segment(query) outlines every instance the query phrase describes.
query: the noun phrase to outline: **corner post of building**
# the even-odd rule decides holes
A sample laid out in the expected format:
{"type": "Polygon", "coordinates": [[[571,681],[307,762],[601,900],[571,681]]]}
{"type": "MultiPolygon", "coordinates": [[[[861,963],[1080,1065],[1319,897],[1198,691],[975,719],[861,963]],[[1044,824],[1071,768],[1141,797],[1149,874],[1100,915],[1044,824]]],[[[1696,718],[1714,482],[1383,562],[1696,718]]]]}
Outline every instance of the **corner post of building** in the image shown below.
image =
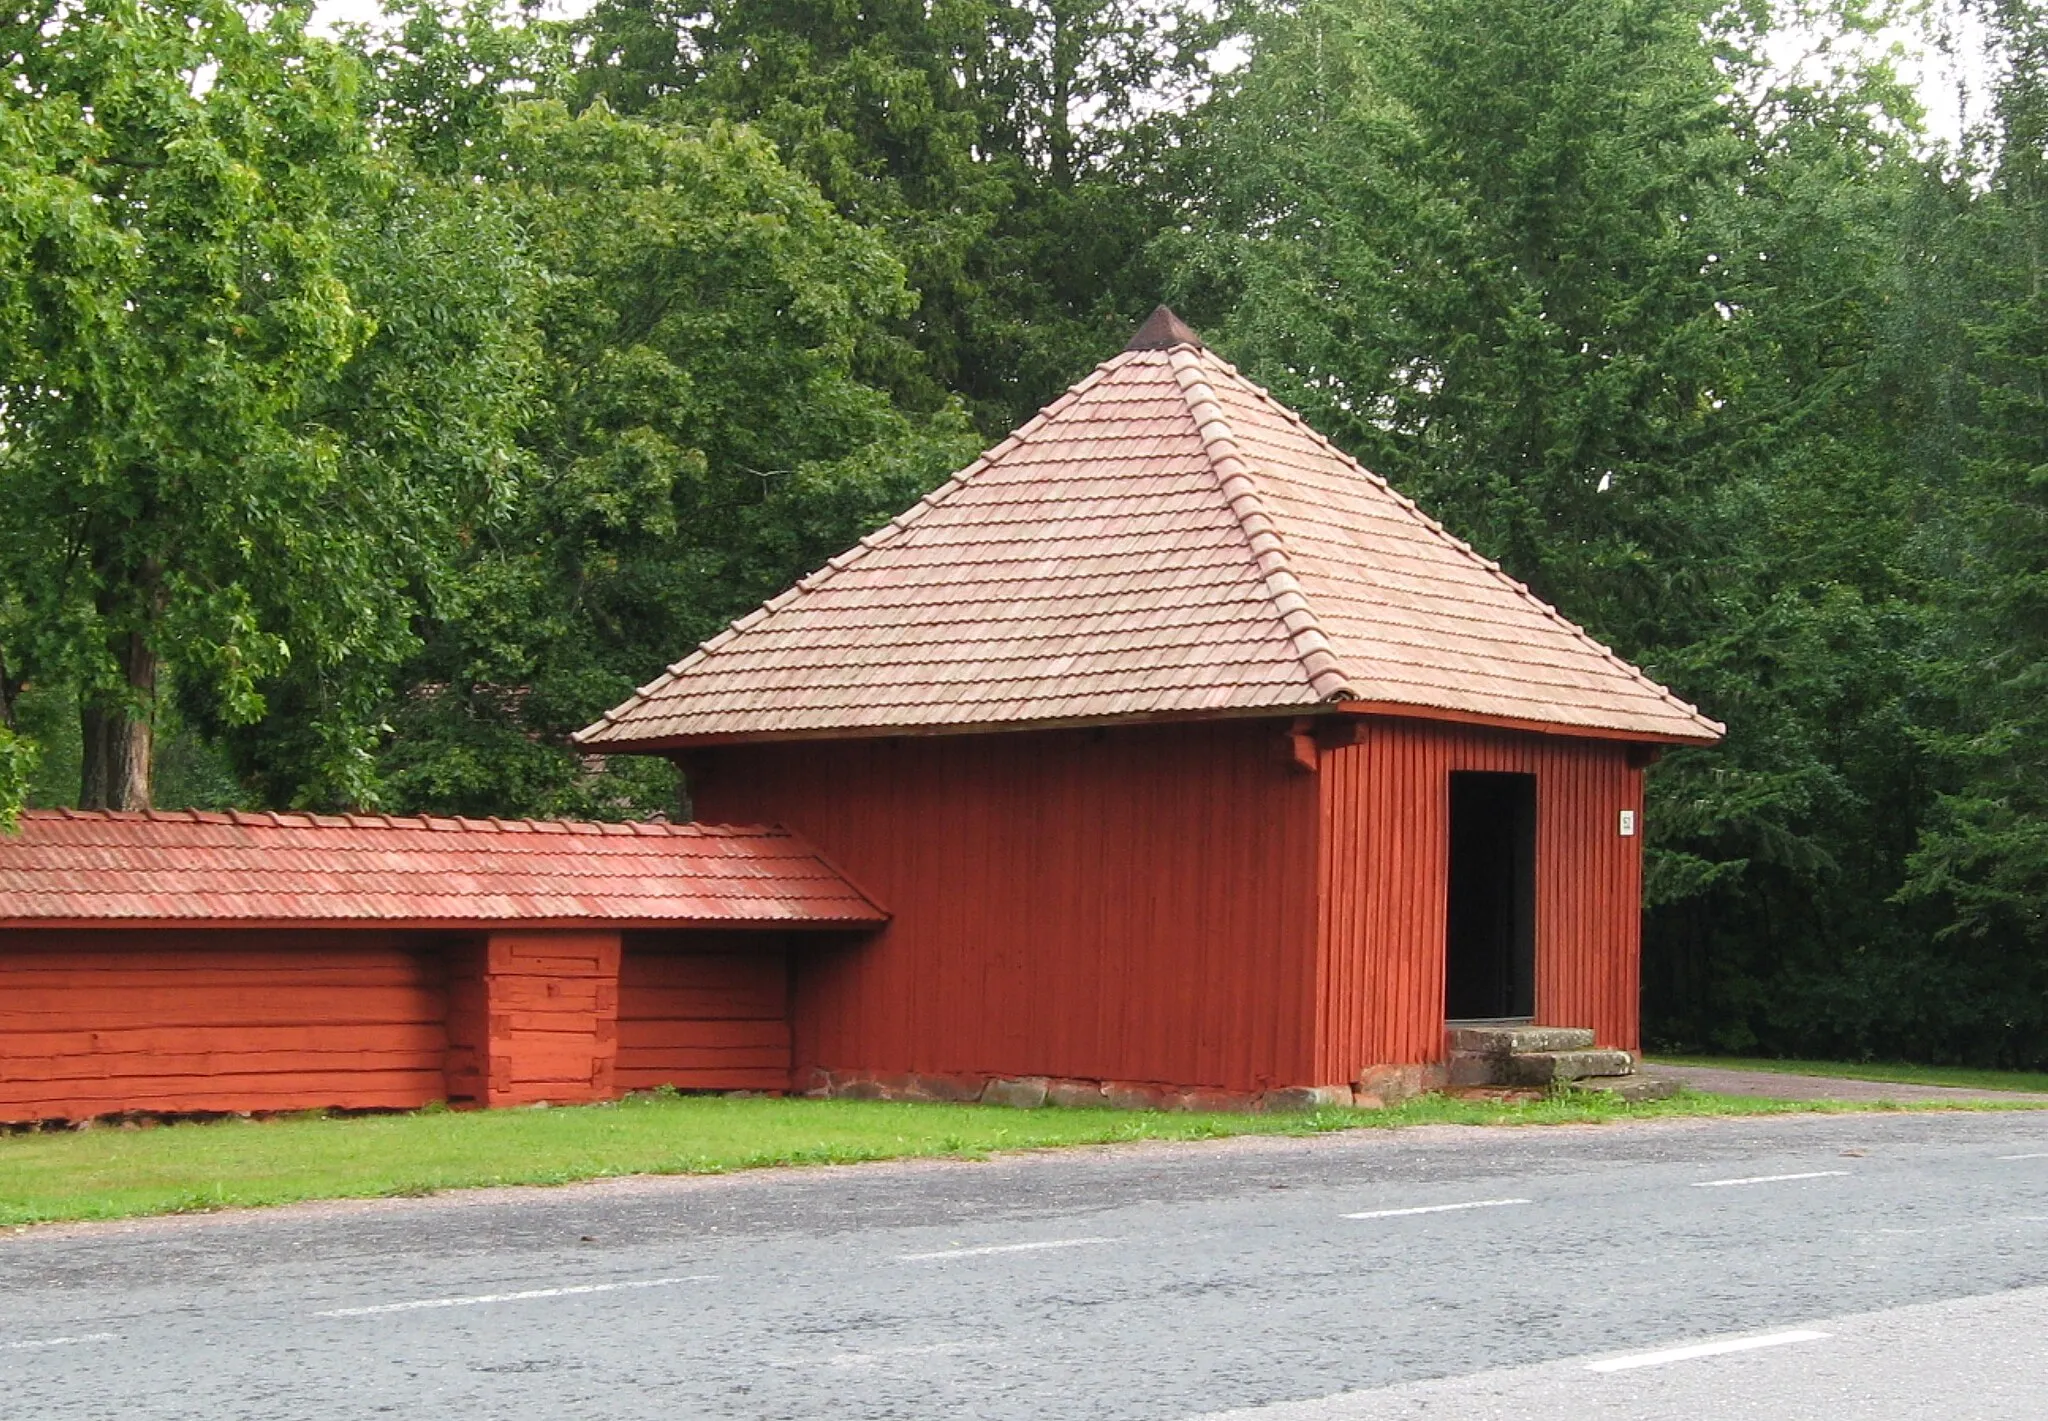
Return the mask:
{"type": "Polygon", "coordinates": [[[490,1107],[609,1099],[615,1092],[621,934],[616,931],[535,931],[492,931],[486,939],[483,964],[487,1025],[485,1101],[490,1107]]]}

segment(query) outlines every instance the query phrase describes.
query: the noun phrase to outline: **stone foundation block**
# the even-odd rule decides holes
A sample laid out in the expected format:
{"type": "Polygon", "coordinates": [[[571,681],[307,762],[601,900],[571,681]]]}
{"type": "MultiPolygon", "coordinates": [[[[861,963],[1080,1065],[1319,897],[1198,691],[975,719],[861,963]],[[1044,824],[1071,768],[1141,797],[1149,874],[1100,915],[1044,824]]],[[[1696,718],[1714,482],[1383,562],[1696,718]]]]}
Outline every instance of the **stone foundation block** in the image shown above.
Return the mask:
{"type": "Polygon", "coordinates": [[[1045,1104],[1065,1108],[1104,1108],[1107,1104],[1102,1083],[1098,1081],[1059,1079],[1048,1082],[1045,1104]]]}
{"type": "Polygon", "coordinates": [[[980,1097],[982,1104],[1024,1109],[1040,1108],[1047,1104],[1049,1081],[1042,1077],[1028,1077],[1017,1079],[994,1078],[988,1081],[980,1097]]]}
{"type": "Polygon", "coordinates": [[[1365,1097],[1375,1102],[1361,1108],[1391,1108],[1430,1091],[1441,1089],[1447,1082],[1447,1069],[1440,1065],[1402,1064],[1372,1066],[1362,1069],[1355,1084],[1355,1097],[1365,1097]]]}
{"type": "Polygon", "coordinates": [[[1179,1093],[1170,1088],[1142,1083],[1109,1081],[1103,1083],[1102,1091],[1105,1103],[1112,1109],[1127,1110],[1164,1110],[1170,1108],[1170,1103],[1179,1093]]]}
{"type": "Polygon", "coordinates": [[[966,1074],[918,1074],[904,1077],[900,1099],[939,1103],[970,1103],[982,1099],[989,1081],[988,1077],[966,1074]]]}

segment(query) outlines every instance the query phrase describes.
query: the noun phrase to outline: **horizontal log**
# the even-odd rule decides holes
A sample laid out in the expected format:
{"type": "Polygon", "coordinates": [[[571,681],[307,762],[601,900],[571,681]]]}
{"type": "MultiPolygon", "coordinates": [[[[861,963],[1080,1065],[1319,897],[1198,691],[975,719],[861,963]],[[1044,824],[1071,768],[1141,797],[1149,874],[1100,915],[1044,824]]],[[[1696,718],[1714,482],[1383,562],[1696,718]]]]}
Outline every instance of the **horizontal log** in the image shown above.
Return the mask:
{"type": "Polygon", "coordinates": [[[197,928],[176,926],[144,928],[0,928],[0,963],[54,956],[120,955],[144,962],[170,955],[208,960],[246,953],[346,954],[356,952],[437,950],[459,937],[400,929],[330,928],[197,928]]]}
{"type": "Polygon", "coordinates": [[[0,1036],[64,1025],[86,1030],[114,1030],[156,1026],[235,1028],[268,1026],[385,1025],[440,1022],[445,1014],[439,1001],[419,994],[344,988],[306,994],[276,992],[192,994],[169,992],[82,1002],[74,992],[67,1000],[46,1003],[26,1002],[10,994],[0,994],[0,1036]]]}
{"type": "Polygon", "coordinates": [[[324,962],[304,959],[253,960],[237,965],[197,964],[175,958],[145,965],[80,963],[46,966],[0,963],[0,991],[89,989],[100,992],[158,988],[244,988],[277,983],[295,987],[384,986],[437,989],[445,976],[439,964],[430,960],[395,956],[389,960],[324,962]]]}
{"type": "Polygon", "coordinates": [[[792,1064],[789,1051],[760,1048],[703,1048],[699,1049],[653,1052],[621,1051],[615,1069],[622,1072],[659,1073],[683,1070],[701,1070],[730,1068],[789,1070],[792,1064]]]}
{"type": "Polygon", "coordinates": [[[144,1080],[162,1076],[275,1075],[392,1070],[443,1070],[446,1052],[438,1048],[430,1051],[311,1050],[250,1052],[220,1051],[194,1053],[108,1053],[53,1057],[8,1057],[0,1060],[0,1085],[33,1081],[112,1079],[144,1080]]]}
{"type": "Polygon", "coordinates": [[[713,1020],[709,1021],[621,1022],[618,1037],[621,1046],[652,1049],[675,1046],[777,1044],[786,1047],[790,1039],[789,1026],[780,1019],[768,1020],[713,1020]]]}
{"type": "Polygon", "coordinates": [[[432,1051],[439,1048],[446,1034],[438,1022],[380,1024],[199,1027],[139,1027],[109,1030],[71,1030],[0,1033],[0,1072],[10,1059],[60,1056],[167,1052],[359,1049],[432,1051]]]}
{"type": "Polygon", "coordinates": [[[535,1080],[588,1079],[602,1059],[608,1061],[615,1058],[615,1053],[590,1051],[523,1049],[516,1048],[501,1055],[493,1052],[493,1079],[535,1080]],[[501,1068],[498,1063],[502,1059],[505,1064],[501,1068]]]}
{"type": "Polygon", "coordinates": [[[656,1068],[629,1070],[622,1064],[616,1075],[616,1087],[620,1092],[656,1089],[662,1086],[672,1086],[678,1089],[725,1090],[787,1090],[790,1084],[789,1069],[785,1064],[780,1066],[711,1066],[700,1069],[656,1068]]]}
{"type": "Polygon", "coordinates": [[[0,1083],[0,1119],[60,1118],[119,1111],[275,1110],[343,1106],[415,1106],[443,1096],[444,1079],[440,1071],[393,1071],[241,1077],[229,1076],[171,1077],[74,1083],[59,1090],[0,1083]],[[54,1110],[48,1107],[61,1104],[85,1108],[54,1110]]]}
{"type": "Polygon", "coordinates": [[[507,977],[494,975],[489,985],[489,998],[492,1011],[514,1009],[595,1011],[609,995],[603,990],[611,984],[587,978],[507,977]]]}
{"type": "Polygon", "coordinates": [[[622,984],[618,1010],[621,1019],[654,1020],[664,1019],[783,1018],[787,1010],[786,992],[778,985],[772,990],[734,990],[634,989],[622,984]]]}
{"type": "Polygon", "coordinates": [[[539,1011],[493,1012],[490,1017],[490,1032],[493,1037],[523,1034],[566,1036],[571,1035],[593,1036],[601,1029],[616,1033],[615,1018],[586,1010],[557,1012],[539,1011]]]}
{"type": "Polygon", "coordinates": [[[675,988],[719,990],[774,986],[778,990],[787,982],[786,960],[780,955],[766,958],[731,955],[672,955],[648,957],[628,953],[623,961],[619,978],[623,987],[650,990],[675,988]]]}

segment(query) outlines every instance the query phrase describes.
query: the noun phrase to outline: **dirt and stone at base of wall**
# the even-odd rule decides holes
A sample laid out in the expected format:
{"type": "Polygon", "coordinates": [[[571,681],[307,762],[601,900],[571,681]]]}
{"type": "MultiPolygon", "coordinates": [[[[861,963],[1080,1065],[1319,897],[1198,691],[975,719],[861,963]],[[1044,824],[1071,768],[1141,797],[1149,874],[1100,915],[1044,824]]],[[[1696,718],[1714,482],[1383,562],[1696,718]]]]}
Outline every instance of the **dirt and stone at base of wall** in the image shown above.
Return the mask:
{"type": "Polygon", "coordinates": [[[1399,1105],[1419,1095],[1444,1088],[1444,1068],[1434,1065],[1369,1066],[1352,1084],[1272,1088],[1249,1091],[1125,1081],[1034,1076],[1012,1077],[954,1073],[884,1073],[813,1068],[803,1073],[796,1092],[807,1097],[945,1103],[974,1103],[1027,1109],[1044,1107],[1193,1112],[1275,1113],[1337,1108],[1383,1109],[1399,1105]]]}

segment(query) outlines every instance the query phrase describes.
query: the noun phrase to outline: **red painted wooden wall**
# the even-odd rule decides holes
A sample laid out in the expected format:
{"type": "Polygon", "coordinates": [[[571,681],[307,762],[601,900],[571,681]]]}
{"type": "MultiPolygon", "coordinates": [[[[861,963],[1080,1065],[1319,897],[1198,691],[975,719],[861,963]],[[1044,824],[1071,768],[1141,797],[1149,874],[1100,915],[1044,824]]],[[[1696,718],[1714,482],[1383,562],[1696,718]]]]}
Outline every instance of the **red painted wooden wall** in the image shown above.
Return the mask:
{"type": "Polygon", "coordinates": [[[413,1107],[443,1097],[446,1047],[442,958],[431,940],[385,932],[162,931],[0,932],[0,1120],[79,1118],[116,1111],[180,1112],[351,1107],[413,1107]]]}
{"type": "Polygon", "coordinates": [[[1638,1046],[1640,838],[1619,835],[1619,811],[1641,808],[1642,773],[1628,765],[1626,747],[1617,743],[1484,730],[1412,720],[1373,719],[1355,744],[1323,750],[1320,760],[1323,898],[1319,924],[1318,1071],[1330,1080],[1348,1079],[1363,1065],[1440,1060],[1443,1050],[1449,775],[1459,770],[1508,771],[1536,776],[1536,1018],[1539,1023],[1591,1027],[1602,1046],[1638,1046]]]}
{"type": "Polygon", "coordinates": [[[782,933],[659,932],[625,934],[610,930],[433,934],[373,930],[35,930],[0,931],[0,1122],[89,1118],[98,1114],[416,1107],[440,1099],[471,1106],[586,1101],[667,1082],[688,1089],[786,1089],[790,1080],[787,938],[782,933]]]}
{"type": "Polygon", "coordinates": [[[804,835],[896,915],[878,939],[846,952],[801,951],[796,960],[796,1064],[846,1070],[1058,1075],[1238,1089],[1348,1082],[1365,1066],[1442,1059],[1449,774],[1455,770],[1515,771],[1537,776],[1537,1011],[1540,1022],[1593,1027],[1603,1045],[1636,1046],[1641,839],[1618,836],[1618,811],[1641,808],[1641,778],[1619,743],[1374,717],[1354,744],[1321,747],[1313,775],[1289,763],[1288,722],[1234,721],[1093,730],[724,747],[690,761],[701,818],[781,822],[804,835]]]}
{"type": "Polygon", "coordinates": [[[791,1063],[789,947],[780,933],[628,933],[619,983],[617,1087],[634,1091],[668,1084],[683,1089],[785,1090],[790,1084],[791,1063]]]}
{"type": "Polygon", "coordinates": [[[1089,730],[727,747],[692,758],[692,788],[699,819],[783,823],[801,833],[895,915],[878,937],[848,949],[797,948],[796,1065],[892,1072],[1039,1074],[1244,1090],[1301,1082],[1313,1072],[1317,801],[1315,779],[1287,765],[1287,739],[1273,723],[1236,721],[1089,730]]]}

